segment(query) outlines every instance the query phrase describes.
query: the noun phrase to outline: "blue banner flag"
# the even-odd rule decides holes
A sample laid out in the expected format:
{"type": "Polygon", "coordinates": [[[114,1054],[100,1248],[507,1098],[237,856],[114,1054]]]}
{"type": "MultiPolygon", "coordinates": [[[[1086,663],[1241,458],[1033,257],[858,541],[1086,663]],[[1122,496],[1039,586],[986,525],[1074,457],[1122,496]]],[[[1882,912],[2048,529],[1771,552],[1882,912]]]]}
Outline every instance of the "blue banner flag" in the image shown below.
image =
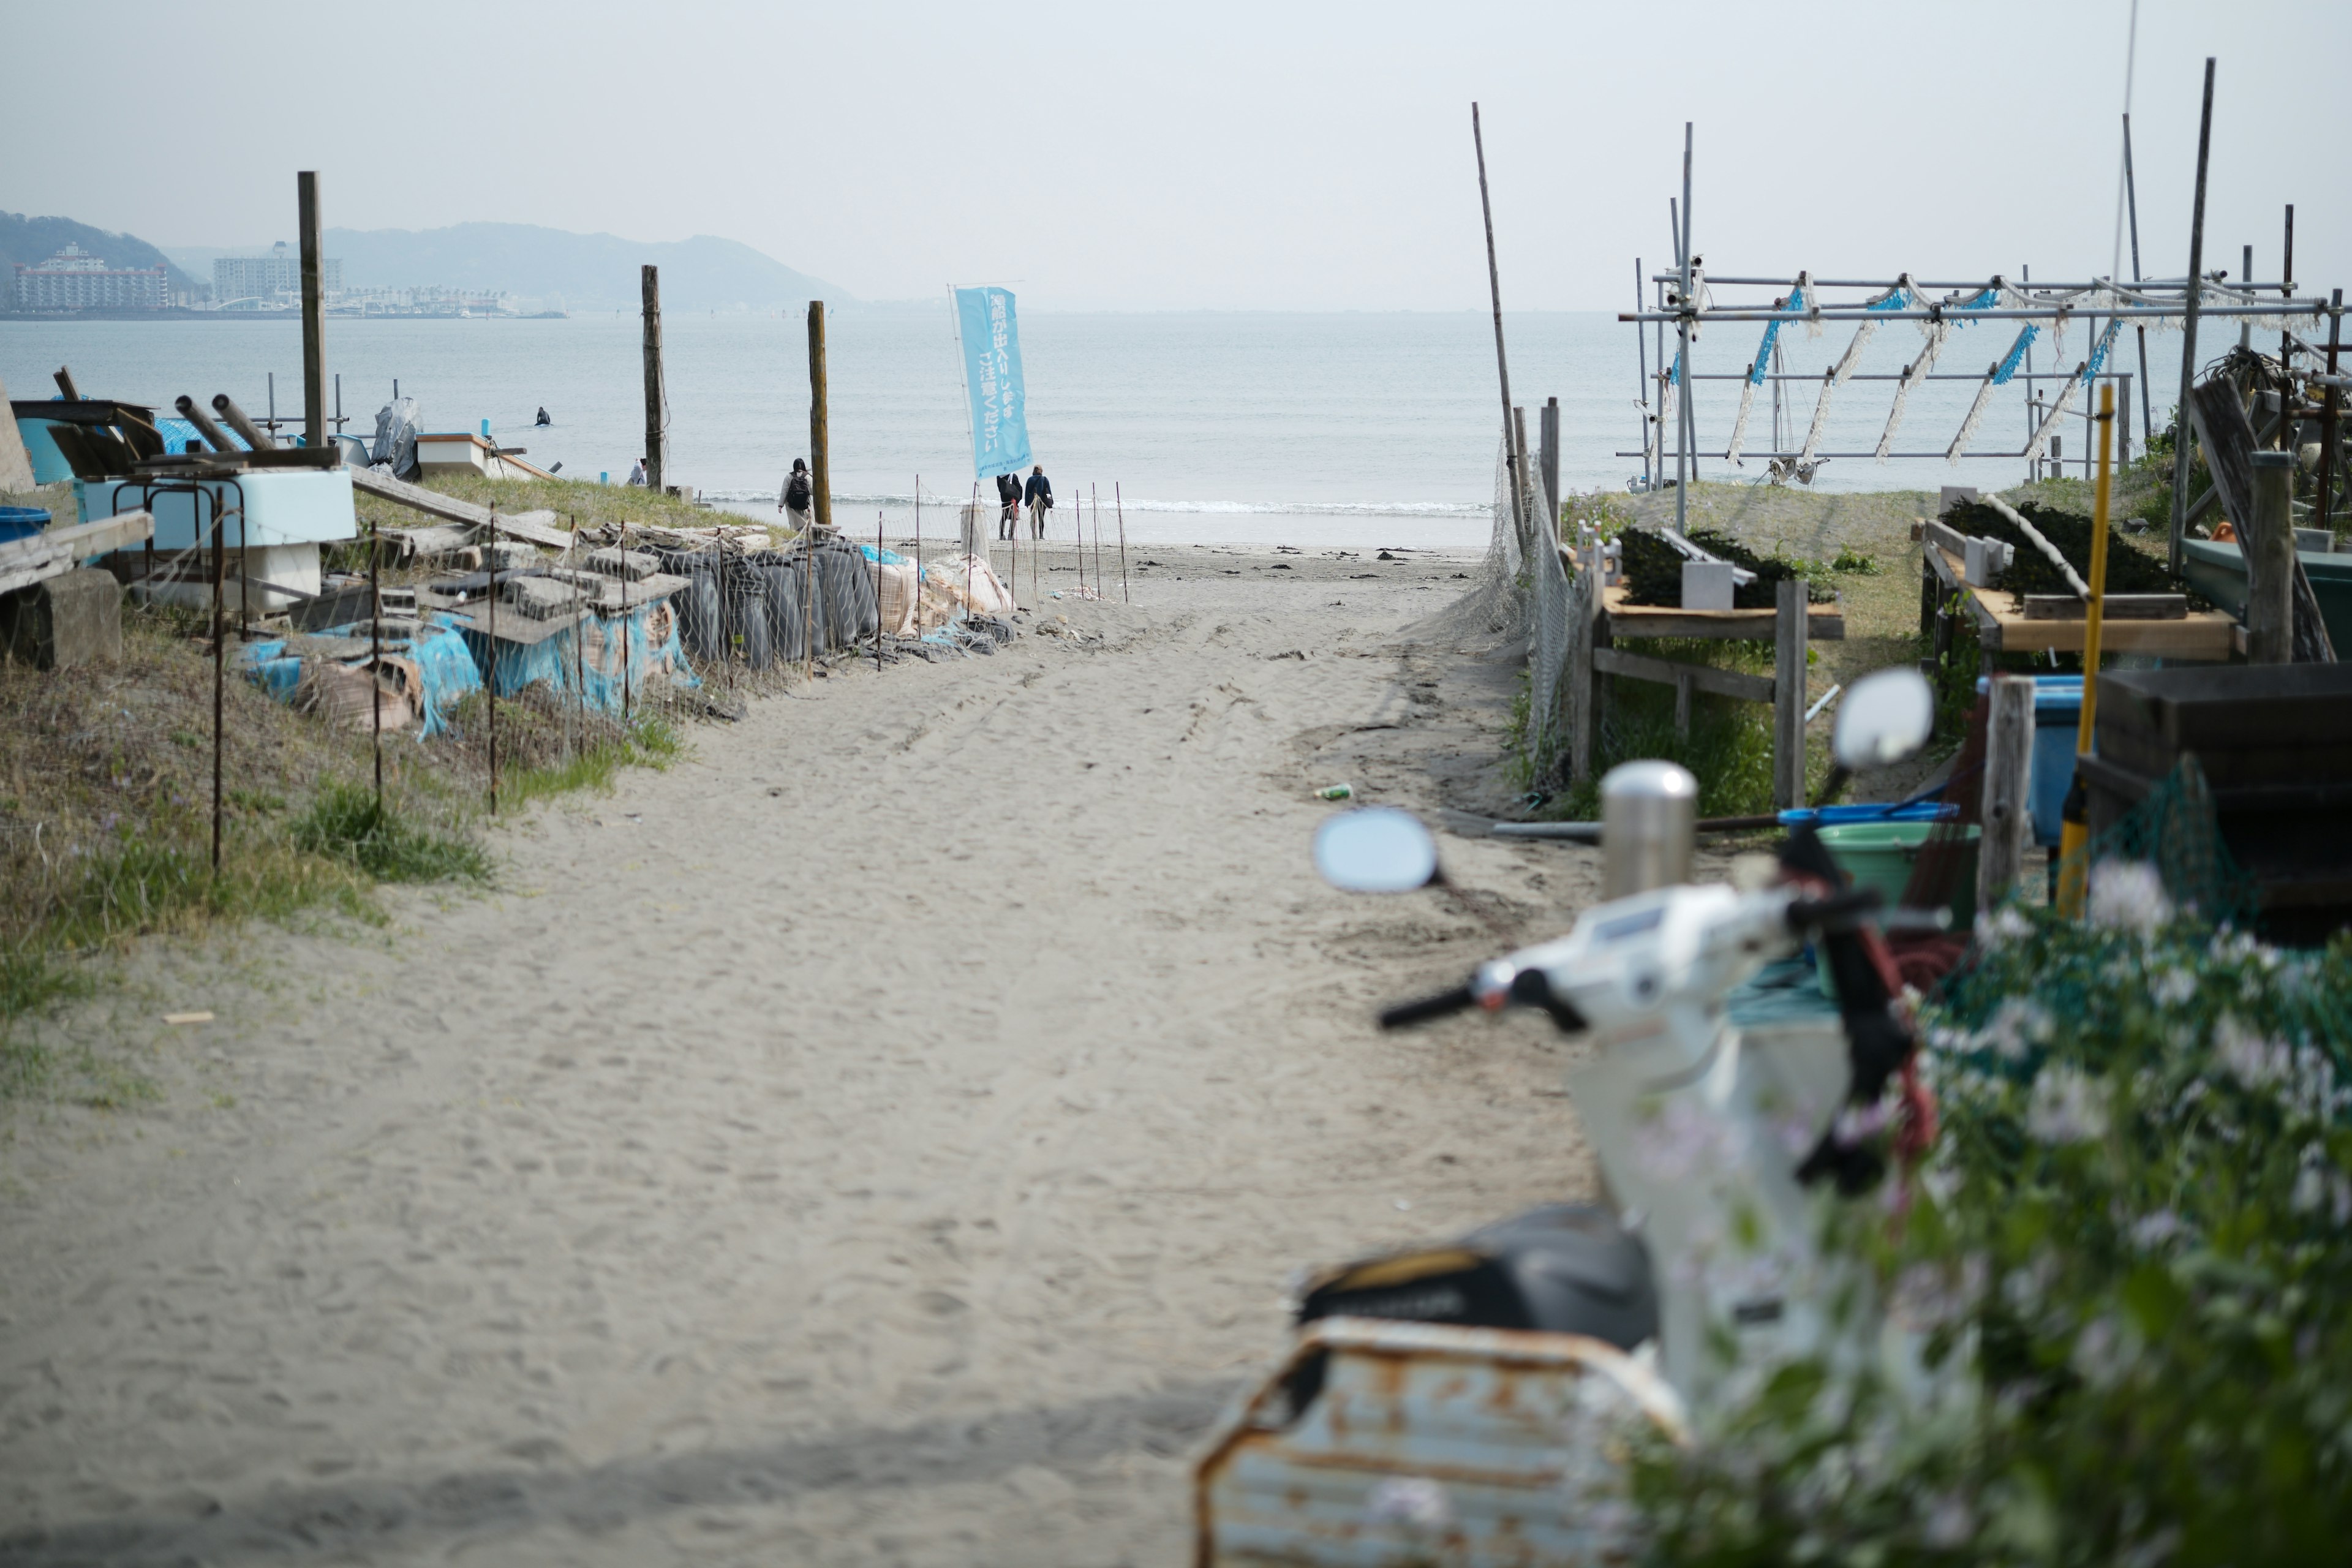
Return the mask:
{"type": "Polygon", "coordinates": [[[1025,400],[1013,293],[1000,288],[957,289],[955,292],[971,407],[976,478],[1019,471],[1032,463],[1032,452],[1025,417],[1025,400]]]}

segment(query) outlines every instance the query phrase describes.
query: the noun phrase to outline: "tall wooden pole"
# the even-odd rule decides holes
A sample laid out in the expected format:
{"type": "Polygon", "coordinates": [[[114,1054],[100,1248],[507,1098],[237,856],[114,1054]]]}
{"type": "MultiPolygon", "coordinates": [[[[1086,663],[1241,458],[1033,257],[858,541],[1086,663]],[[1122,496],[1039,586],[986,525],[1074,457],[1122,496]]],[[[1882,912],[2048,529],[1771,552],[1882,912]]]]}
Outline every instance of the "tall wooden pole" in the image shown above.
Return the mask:
{"type": "MultiPolygon", "coordinates": [[[[2136,184],[2133,166],[2129,113],[2123,115],[2124,171],[2132,258],[2132,275],[2136,285],[2141,280],[2141,266],[2137,220],[2136,184]]],[[[2146,325],[2135,325],[2138,349],[2143,440],[2154,434],[2152,419],[2152,383],[2148,370],[2146,325]]]]}
{"type": "MultiPolygon", "coordinates": [[[[1693,125],[1686,121],[1683,176],[1683,194],[1679,212],[1679,307],[1684,315],[1678,324],[1677,384],[1677,492],[1675,530],[1678,535],[1687,534],[1687,493],[1690,481],[1695,434],[1691,406],[1690,326],[1692,268],[1691,245],[1691,208],[1693,125]]],[[[1802,772],[1800,763],[1798,794],[1801,796],[1802,772]]],[[[1802,805],[1801,797],[1790,804],[1802,805]]]]}
{"type": "Polygon", "coordinates": [[[1478,103],[1473,101],[1473,124],[1490,282],[1490,294],[1497,358],[1503,437],[1507,464],[1511,469],[1511,492],[1515,510],[1514,526],[1524,548],[1526,538],[1526,518],[1518,509],[1521,496],[1511,433],[1511,402],[1499,297],[1499,279],[1478,103]]]}
{"type": "Polygon", "coordinates": [[[657,266],[647,264],[641,267],[641,290],[643,319],[643,364],[645,411],[645,461],[648,487],[656,495],[662,491],[667,473],[667,441],[658,276],[657,266]]]}
{"type": "Polygon", "coordinates": [[[2169,565],[2176,577],[2181,572],[2184,553],[2191,440],[2189,409],[2196,372],[2197,331],[2201,293],[2202,247],[2210,140],[2215,60],[2210,56],[2205,63],[2184,316],[2179,399],[2175,424],[2175,455],[2174,492],[2169,533],[2169,565]]]}
{"type": "Polygon", "coordinates": [[[807,308],[808,361],[811,389],[810,424],[812,507],[812,521],[803,543],[805,639],[804,677],[813,676],[814,595],[818,563],[815,552],[816,535],[831,526],[828,444],[828,427],[824,301],[812,300],[807,308]]]}
{"type": "Polygon", "coordinates": [[[484,541],[488,558],[487,626],[488,679],[485,687],[488,716],[488,810],[493,816],[498,811],[498,734],[495,689],[499,659],[497,632],[497,610],[499,586],[499,567],[500,557],[495,500],[490,509],[489,525],[484,541]]]}
{"type": "Polygon", "coordinates": [[[314,451],[325,447],[328,428],[326,412],[327,387],[323,354],[322,225],[316,171],[298,172],[305,424],[305,445],[314,451]]]}
{"type": "MultiPolygon", "coordinates": [[[[2278,449],[2291,453],[2295,451],[2293,384],[2291,376],[2282,383],[2280,397],[2281,417],[2278,432],[2278,449]]],[[[2284,223],[2281,290],[2283,302],[2293,296],[2294,206],[2288,203],[2284,209],[2284,223]]],[[[2280,366],[2283,375],[2290,365],[2294,339],[2282,318],[2280,366]]]]}

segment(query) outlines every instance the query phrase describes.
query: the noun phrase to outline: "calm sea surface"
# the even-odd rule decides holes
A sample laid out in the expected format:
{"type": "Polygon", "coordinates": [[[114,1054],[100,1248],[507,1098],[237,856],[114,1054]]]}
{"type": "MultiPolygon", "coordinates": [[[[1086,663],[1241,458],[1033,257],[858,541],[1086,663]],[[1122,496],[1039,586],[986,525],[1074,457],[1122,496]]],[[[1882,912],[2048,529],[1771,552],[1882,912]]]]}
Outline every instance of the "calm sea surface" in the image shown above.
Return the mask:
{"type": "MultiPolygon", "coordinates": [[[[1037,314],[1021,322],[1034,446],[1063,500],[1095,486],[1110,528],[1114,482],[1123,491],[1129,536],[1147,542],[1476,547],[1486,540],[1500,416],[1490,318],[1481,314],[1037,314]]],[[[643,442],[638,320],[614,314],[560,320],[330,321],[327,344],[352,432],[366,437],[394,384],[419,400],[428,429],[491,429],[570,477],[623,479],[643,442]],[[541,405],[556,423],[531,428],[541,405]]],[[[894,531],[906,522],[919,473],[927,510],[971,493],[969,440],[956,342],[943,301],[939,311],[842,310],[827,322],[836,516],[887,510],[894,531]]],[[[789,461],[807,449],[805,323],[798,317],[668,316],[664,326],[676,474],[734,505],[770,505],[789,461]]],[[[16,399],[52,395],[51,372],[66,363],[83,392],[170,406],[174,395],[227,392],[257,417],[267,410],[273,372],[279,416],[300,415],[299,325],[284,320],[0,322],[0,373],[16,399]]],[[[1635,329],[1601,313],[1506,316],[1514,398],[1530,410],[1555,395],[1562,405],[1564,483],[1580,489],[1622,487],[1640,442],[1635,329]]],[[[1866,458],[1829,463],[1819,486],[1849,489],[2014,483],[2024,472],[2015,458],[1873,462],[1866,458]]],[[[1929,382],[1912,396],[1896,449],[1942,449],[1966,414],[1973,384],[1929,382]]],[[[1824,450],[1874,448],[1891,399],[1891,384],[1853,381],[1833,398],[1824,450]]],[[[1844,348],[1850,328],[1782,334],[1789,371],[1817,377],[1844,348]]],[[[1694,353],[1698,372],[1744,370],[1761,328],[1713,328],[1694,353]]],[[[1701,383],[1696,399],[1703,447],[1724,448],[1739,384],[1701,383]]],[[[1978,374],[2008,345],[1989,324],[1965,330],[1938,368],[1978,374]]],[[[1977,447],[2015,451],[2027,418],[2015,388],[1999,394],[1977,447]]],[[[1897,373],[1920,345],[1909,323],[1889,323],[1866,349],[1862,371],[1897,373]]],[[[2178,336],[2150,340],[2161,420],[2177,371],[2178,336]]],[[[1800,444],[1819,388],[1788,384],[1788,446],[1800,444]]],[[[1769,448],[1769,388],[1750,420],[1748,449],[1769,448]]],[[[1761,463],[1706,462],[1701,477],[1754,479],[1761,463]]],[[[2065,348],[2071,363],[2085,348],[2078,327],[2065,348]]],[[[2082,450],[2078,422],[2064,443],[2070,457],[2082,450]]]]}

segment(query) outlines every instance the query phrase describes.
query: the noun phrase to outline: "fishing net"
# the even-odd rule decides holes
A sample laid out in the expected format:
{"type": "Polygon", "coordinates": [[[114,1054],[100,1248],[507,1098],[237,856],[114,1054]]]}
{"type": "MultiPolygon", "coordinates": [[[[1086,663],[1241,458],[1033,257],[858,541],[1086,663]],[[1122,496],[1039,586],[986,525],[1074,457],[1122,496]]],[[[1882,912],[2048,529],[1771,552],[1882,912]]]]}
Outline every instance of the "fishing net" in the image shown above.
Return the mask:
{"type": "Polygon", "coordinates": [[[1493,523],[1488,550],[1472,574],[1472,585],[1454,602],[1409,628],[1411,634],[1432,641],[1506,640],[1527,634],[1529,625],[1529,585],[1523,577],[1525,562],[1515,521],[1507,447],[1498,441],[1492,506],[1493,523]]]}
{"type": "Polygon", "coordinates": [[[1528,758],[1541,777],[1557,758],[1563,731],[1561,700],[1570,657],[1578,591],[1564,567],[1559,547],[1558,502],[1544,498],[1535,509],[1533,537],[1528,555],[1529,595],[1529,710],[1526,742],[1528,758]]]}
{"type": "MultiPolygon", "coordinates": [[[[2078,861],[2061,865],[2060,882],[2087,871],[2091,900],[2095,906],[2102,898],[2102,873],[2112,866],[2151,868],[2170,910],[2212,924],[2252,929],[2260,905],[2258,885],[2238,864],[2222,839],[2208,781],[2196,756],[2187,754],[2138,804],[2089,843],[2078,861]]],[[[2111,888],[2124,885],[2111,879],[2111,888]]]]}

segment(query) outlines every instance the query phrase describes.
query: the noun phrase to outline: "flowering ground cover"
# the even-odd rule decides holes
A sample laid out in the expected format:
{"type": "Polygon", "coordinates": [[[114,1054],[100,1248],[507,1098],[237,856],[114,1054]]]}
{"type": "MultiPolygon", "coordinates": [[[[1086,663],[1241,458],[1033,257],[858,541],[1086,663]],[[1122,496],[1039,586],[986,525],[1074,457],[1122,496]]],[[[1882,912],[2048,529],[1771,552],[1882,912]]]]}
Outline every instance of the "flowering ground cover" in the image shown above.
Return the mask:
{"type": "Polygon", "coordinates": [[[1921,1336],[1931,1389],[1811,1361],[1766,1370],[1737,1413],[1696,1449],[1653,1451],[1639,1463],[1634,1491],[1654,1560],[1685,1564],[2266,1564],[2343,1561],[2352,1516],[2352,939],[2321,952],[2281,951],[2175,910],[2148,867],[2110,863],[2096,868],[2086,922],[2011,906],[1979,921],[1978,956],[1921,1015],[1927,1074],[1941,1105],[1942,1133],[1922,1166],[1833,1219],[1839,1244],[1865,1255],[1890,1319],[1921,1336]]]}

